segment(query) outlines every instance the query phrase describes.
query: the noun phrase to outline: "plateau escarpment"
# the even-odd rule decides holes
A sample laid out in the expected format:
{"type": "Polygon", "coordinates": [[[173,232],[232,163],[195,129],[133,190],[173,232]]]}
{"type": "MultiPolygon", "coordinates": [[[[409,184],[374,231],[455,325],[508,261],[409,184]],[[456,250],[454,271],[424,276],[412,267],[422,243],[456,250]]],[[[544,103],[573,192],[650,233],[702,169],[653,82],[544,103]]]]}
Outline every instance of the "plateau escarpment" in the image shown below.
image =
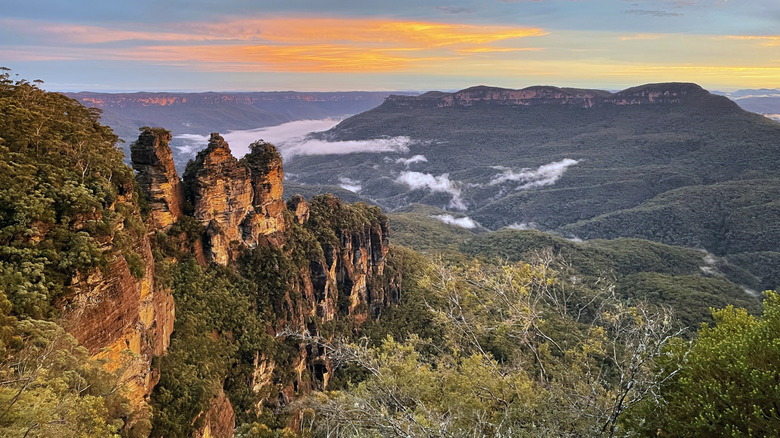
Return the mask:
{"type": "MultiPolygon", "coordinates": [[[[161,420],[155,425],[154,436],[185,430],[189,423],[195,436],[227,436],[235,417],[244,422],[270,410],[275,413],[302,394],[327,387],[335,370],[321,348],[287,338],[291,335],[327,339],[354,336],[367,321],[378,316],[384,307],[399,297],[398,284],[387,272],[389,222],[377,207],[345,204],[333,196],[318,196],[309,201],[297,195],[286,204],[283,199],[283,171],[281,158],[273,145],[256,141],[242,160],[234,158],[226,141],[214,132],[208,145],[187,167],[181,182],[186,200],[176,224],[157,229],[158,262],[171,277],[170,283],[178,302],[178,316],[172,351],[161,362],[163,378],[157,397],[163,418],[179,420],[161,420]],[[239,350],[236,356],[225,357],[202,367],[222,367],[226,359],[243,371],[227,371],[197,378],[185,385],[171,375],[195,362],[216,360],[200,356],[194,346],[202,342],[224,344],[239,350]],[[185,406],[167,402],[169,396],[194,386],[204,388],[203,396],[185,406]],[[218,280],[227,275],[228,283],[204,289],[194,286],[218,280]],[[204,303],[216,298],[224,288],[225,298],[210,305],[209,316],[204,315],[204,303]],[[222,314],[226,300],[244,309],[222,314]],[[186,260],[193,256],[203,267],[191,267],[186,260]],[[231,325],[257,326],[256,331],[235,328],[231,325]],[[191,324],[205,325],[193,333],[191,324]],[[201,244],[205,258],[198,257],[201,244]]],[[[152,202],[164,188],[177,185],[153,160],[136,160],[133,164],[140,175],[155,174],[167,177],[139,179],[149,201],[149,218],[168,217],[170,207],[162,202],[152,202]]],[[[133,151],[151,143],[155,149],[132,157],[169,156],[167,141],[147,141],[148,131],[143,131],[133,151]]]]}
{"type": "MultiPolygon", "coordinates": [[[[98,437],[120,429],[139,435],[149,432],[149,396],[160,375],[152,364],[154,356],[165,354],[173,328],[174,304],[170,291],[159,284],[143,208],[132,170],[122,162],[122,152],[115,148],[117,137],[98,121],[99,114],[60,94],[49,93],[24,80],[11,81],[7,71],[0,72],[0,254],[0,319],[2,325],[0,373],[4,415],[0,436],[24,435],[63,436],[67,433],[98,437]]],[[[167,185],[149,197],[159,214],[149,222],[162,227],[175,219],[176,206],[161,199],[176,190],[167,185]]],[[[151,181],[165,179],[164,155],[142,157],[155,171],[143,176],[151,181]]]]}
{"type": "Polygon", "coordinates": [[[118,136],[125,141],[126,158],[131,157],[127,146],[135,140],[140,126],[164,126],[171,130],[172,136],[171,145],[175,164],[183,169],[187,162],[194,157],[195,153],[188,138],[194,135],[201,136],[213,131],[223,132],[252,129],[299,120],[310,120],[330,118],[339,118],[368,110],[380,104],[389,93],[383,92],[289,92],[188,93],[153,93],[149,92],[129,93],[96,93],[92,92],[70,93],[66,94],[86,106],[102,109],[101,122],[111,127],[118,136]]]}
{"type": "Polygon", "coordinates": [[[740,109],[734,102],[689,83],[646,84],[617,92],[549,87],[533,87],[517,90],[478,86],[452,93],[431,92],[416,96],[391,96],[379,107],[347,119],[316,137],[327,142],[353,141],[370,145],[377,139],[404,138],[406,147],[394,149],[366,147],[362,153],[340,155],[338,161],[325,156],[297,156],[285,163],[294,183],[302,185],[337,186],[348,179],[356,194],[392,212],[418,202],[465,215],[483,227],[494,230],[507,226],[552,231],[565,235],[588,238],[639,237],[670,244],[696,247],[723,256],[733,256],[766,287],[775,287],[760,267],[741,263],[747,259],[765,260],[764,252],[775,252],[780,244],[775,226],[780,218],[772,196],[780,185],[775,171],[780,164],[780,124],[740,109]]]}
{"type": "MultiPolygon", "coordinates": [[[[670,83],[666,84],[651,84],[630,88],[616,93],[600,90],[594,90],[537,86],[516,90],[483,86],[478,86],[451,93],[431,92],[418,96],[390,95],[384,103],[389,106],[410,107],[434,107],[438,108],[451,107],[467,107],[477,105],[491,104],[513,106],[559,105],[588,108],[610,105],[624,106],[629,105],[656,105],[679,104],[702,98],[711,98],[710,94],[696,84],[684,83],[670,83]]],[[[736,104],[725,98],[719,98],[720,104],[736,108],[736,104]]]]}

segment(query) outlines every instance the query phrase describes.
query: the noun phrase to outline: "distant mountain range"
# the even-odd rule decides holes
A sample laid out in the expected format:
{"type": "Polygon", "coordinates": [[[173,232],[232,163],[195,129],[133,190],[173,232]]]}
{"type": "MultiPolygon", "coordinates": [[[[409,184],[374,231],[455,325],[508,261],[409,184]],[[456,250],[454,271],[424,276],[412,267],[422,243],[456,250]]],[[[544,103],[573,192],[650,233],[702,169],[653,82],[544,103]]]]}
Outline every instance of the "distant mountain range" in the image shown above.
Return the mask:
{"type": "Polygon", "coordinates": [[[185,142],[176,136],[185,135],[198,135],[206,137],[212,132],[253,129],[292,121],[308,119],[338,118],[363,112],[382,103],[389,93],[384,92],[289,92],[203,93],[103,93],[83,92],[66,94],[88,107],[96,107],[103,111],[101,121],[112,128],[125,142],[125,155],[129,158],[129,144],[138,137],[140,126],[163,127],[171,131],[174,137],[172,147],[177,168],[182,172],[186,163],[195,154],[179,149],[185,142]]]}
{"type": "Polygon", "coordinates": [[[743,109],[761,114],[780,122],[780,89],[745,89],[732,92],[716,92],[716,93],[725,95],[739,104],[743,109]]]}

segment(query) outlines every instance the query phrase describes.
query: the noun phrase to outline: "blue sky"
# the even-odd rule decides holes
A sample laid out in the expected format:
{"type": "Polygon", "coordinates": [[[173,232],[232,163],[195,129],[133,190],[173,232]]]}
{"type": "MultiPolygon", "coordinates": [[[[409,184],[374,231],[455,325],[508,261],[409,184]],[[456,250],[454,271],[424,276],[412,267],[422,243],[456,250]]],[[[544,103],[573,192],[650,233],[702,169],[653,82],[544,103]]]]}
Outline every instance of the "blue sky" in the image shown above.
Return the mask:
{"type": "Polygon", "coordinates": [[[780,88],[780,0],[580,0],[392,1],[213,1],[18,1],[0,0],[0,63],[27,79],[43,79],[48,90],[79,91],[395,90],[458,89],[480,84],[517,88],[538,84],[594,88],[619,89],[643,83],[675,81],[696,82],[709,89],[780,88]]]}

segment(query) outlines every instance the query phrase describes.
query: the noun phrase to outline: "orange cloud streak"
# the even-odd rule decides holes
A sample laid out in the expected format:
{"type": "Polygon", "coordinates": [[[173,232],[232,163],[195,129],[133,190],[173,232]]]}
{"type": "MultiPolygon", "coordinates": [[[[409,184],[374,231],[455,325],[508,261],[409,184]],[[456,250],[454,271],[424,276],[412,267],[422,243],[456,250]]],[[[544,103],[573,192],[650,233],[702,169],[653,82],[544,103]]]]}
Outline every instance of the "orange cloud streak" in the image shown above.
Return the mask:
{"type": "Polygon", "coordinates": [[[780,46],[780,35],[770,35],[766,36],[727,36],[728,39],[738,40],[761,41],[763,42],[765,46],[769,46],[772,47],[776,46],[780,46]]]}
{"type": "Polygon", "coordinates": [[[161,29],[146,32],[139,23],[128,29],[91,26],[31,22],[18,20],[0,20],[0,24],[12,27],[22,33],[35,29],[35,38],[51,40],[55,47],[64,43],[78,47],[84,56],[102,59],[129,59],[153,61],[183,66],[193,62],[212,65],[191,67],[213,71],[233,71],[320,72],[388,72],[404,70],[412,64],[461,58],[471,53],[507,52],[527,49],[512,47],[486,47],[502,41],[509,45],[514,40],[547,34],[543,29],[530,27],[492,26],[378,19],[336,18],[300,18],[277,17],[257,19],[240,19],[211,23],[172,23],[161,29]],[[101,44],[124,43],[127,47],[106,50],[101,44]]]}
{"type": "Polygon", "coordinates": [[[405,50],[393,50],[377,49],[340,45],[319,44],[313,45],[279,46],[267,45],[189,46],[150,46],[117,52],[117,59],[131,59],[170,63],[198,63],[193,68],[209,71],[262,71],[285,72],[390,72],[404,70],[414,63],[441,61],[454,58],[443,56],[425,55],[409,56],[405,50]]]}

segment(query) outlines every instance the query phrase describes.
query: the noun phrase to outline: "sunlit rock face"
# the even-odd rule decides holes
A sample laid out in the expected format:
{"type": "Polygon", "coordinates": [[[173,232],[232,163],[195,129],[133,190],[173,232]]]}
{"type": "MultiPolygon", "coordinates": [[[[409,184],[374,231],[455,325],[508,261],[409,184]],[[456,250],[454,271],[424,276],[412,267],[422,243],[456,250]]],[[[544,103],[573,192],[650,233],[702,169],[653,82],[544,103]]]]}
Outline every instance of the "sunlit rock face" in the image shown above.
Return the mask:
{"type": "Polygon", "coordinates": [[[181,184],[175,168],[170,147],[171,136],[170,132],[159,128],[154,129],[149,127],[143,129],[137,141],[131,145],[131,155],[133,167],[137,172],[136,179],[146,195],[150,210],[147,224],[153,229],[167,229],[182,216],[184,197],[181,184]]]}
{"type": "Polygon", "coordinates": [[[273,145],[261,141],[250,144],[250,153],[245,156],[242,161],[250,171],[253,191],[253,205],[255,215],[248,219],[245,229],[252,231],[247,234],[247,243],[253,245],[259,242],[250,240],[262,236],[273,244],[279,246],[283,243],[283,233],[285,229],[285,223],[283,213],[286,209],[286,204],[282,198],[283,192],[283,182],[284,176],[281,156],[273,145]]]}
{"type": "Polygon", "coordinates": [[[200,413],[199,417],[196,420],[203,418],[203,423],[202,427],[194,432],[193,438],[226,438],[234,436],[235,420],[235,412],[223,389],[220,388],[216,396],[211,399],[209,403],[209,409],[200,413]]]}
{"type": "MultiPolygon", "coordinates": [[[[143,269],[140,277],[133,277],[126,257],[120,253],[115,255],[105,270],[96,269],[90,272],[79,273],[71,280],[73,293],[61,300],[63,325],[94,357],[105,358],[107,368],[111,370],[122,369],[122,379],[128,389],[127,394],[134,409],[141,409],[159,379],[159,374],[151,368],[152,357],[163,354],[167,350],[173,330],[175,311],[173,298],[169,290],[155,288],[155,274],[150,242],[146,234],[137,235],[125,230],[126,245],[139,256],[143,269]]],[[[114,242],[106,242],[105,252],[115,251],[114,242]]],[[[129,199],[121,195],[116,204],[128,203],[129,199]]]]}
{"type": "Polygon", "coordinates": [[[263,238],[277,246],[282,245],[284,226],[283,213],[285,206],[282,196],[283,173],[281,159],[272,144],[252,145],[252,151],[241,162],[232,156],[228,143],[217,133],[213,133],[207,148],[199,153],[196,159],[189,164],[184,175],[184,184],[194,209],[193,216],[203,224],[206,231],[204,238],[206,254],[209,260],[224,265],[235,259],[242,248],[256,246],[263,238]]]}
{"type": "Polygon", "coordinates": [[[229,146],[222,137],[215,133],[211,137],[207,148],[199,153],[196,159],[188,164],[183,178],[188,193],[188,197],[194,208],[193,216],[203,224],[206,230],[205,249],[209,259],[223,265],[235,258],[239,243],[243,241],[240,226],[247,216],[253,212],[252,201],[253,193],[248,169],[232,156],[229,146]]]}

